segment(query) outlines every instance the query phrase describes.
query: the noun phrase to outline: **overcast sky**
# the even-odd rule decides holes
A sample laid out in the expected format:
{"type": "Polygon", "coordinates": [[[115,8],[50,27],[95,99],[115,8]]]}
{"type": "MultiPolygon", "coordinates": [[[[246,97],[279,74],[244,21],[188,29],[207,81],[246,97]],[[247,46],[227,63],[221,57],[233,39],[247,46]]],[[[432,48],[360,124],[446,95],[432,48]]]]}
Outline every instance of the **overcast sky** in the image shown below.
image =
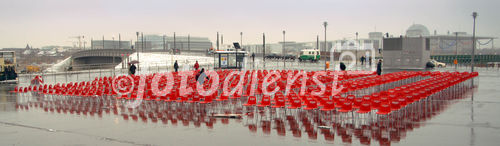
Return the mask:
{"type": "MultiPolygon", "coordinates": [[[[477,21],[477,35],[500,37],[500,4],[500,0],[328,0],[248,0],[244,1],[232,0],[177,0],[173,1],[165,0],[0,0],[0,48],[13,47],[25,47],[27,43],[37,47],[48,45],[72,45],[72,36],[84,35],[89,41],[91,37],[101,40],[103,35],[108,39],[121,33],[123,40],[135,39],[135,32],[140,31],[146,33],[172,35],[174,31],[178,35],[205,36],[215,43],[217,31],[224,35],[224,42],[232,42],[239,41],[241,32],[243,32],[243,44],[250,43],[254,44],[262,42],[262,33],[266,34],[266,42],[277,42],[283,39],[282,31],[286,29],[286,41],[315,41],[318,34],[323,41],[324,30],[322,23],[327,20],[327,40],[355,38],[355,32],[359,32],[361,38],[366,38],[368,32],[374,31],[387,32],[396,36],[403,34],[412,23],[426,25],[431,33],[435,30],[440,34],[446,34],[448,30],[452,32],[459,31],[472,32],[472,12],[476,10],[479,14],[477,21]]],[[[499,45],[500,41],[494,42],[499,45]]]]}

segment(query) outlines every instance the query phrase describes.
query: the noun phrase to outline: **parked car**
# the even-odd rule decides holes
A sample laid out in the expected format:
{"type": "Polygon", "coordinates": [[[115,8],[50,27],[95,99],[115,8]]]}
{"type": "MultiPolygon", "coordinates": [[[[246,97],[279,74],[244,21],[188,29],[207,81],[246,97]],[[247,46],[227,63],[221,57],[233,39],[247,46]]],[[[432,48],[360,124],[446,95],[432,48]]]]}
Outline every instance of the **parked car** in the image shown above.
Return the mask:
{"type": "Polygon", "coordinates": [[[433,66],[440,67],[446,67],[446,64],[441,62],[439,62],[433,59],[432,59],[428,62],[432,62],[431,63],[435,65],[433,66]]]}
{"type": "Polygon", "coordinates": [[[271,53],[271,54],[265,56],[266,59],[279,59],[282,57],[280,56],[279,55],[275,53],[271,53]]]}
{"type": "Polygon", "coordinates": [[[289,60],[293,60],[293,62],[296,58],[296,56],[292,54],[287,54],[289,55],[286,55],[285,54],[284,59],[289,60]]]}

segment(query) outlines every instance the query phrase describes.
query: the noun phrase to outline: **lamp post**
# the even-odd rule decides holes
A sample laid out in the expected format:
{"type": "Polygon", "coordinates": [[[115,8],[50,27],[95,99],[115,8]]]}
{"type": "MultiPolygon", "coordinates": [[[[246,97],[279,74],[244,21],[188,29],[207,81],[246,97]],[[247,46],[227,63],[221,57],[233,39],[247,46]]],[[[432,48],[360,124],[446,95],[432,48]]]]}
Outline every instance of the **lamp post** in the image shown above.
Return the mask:
{"type": "Polygon", "coordinates": [[[316,49],[319,50],[319,35],[317,35],[316,45],[316,49]]]}
{"type": "Polygon", "coordinates": [[[217,39],[216,46],[216,50],[219,50],[219,32],[217,32],[217,39]]]}
{"type": "MultiPolygon", "coordinates": [[[[325,21],[323,22],[324,30],[324,42],[325,50],[324,52],[328,51],[327,50],[327,25],[328,25],[327,21],[325,21]]],[[[325,55],[325,60],[324,65],[325,63],[325,68],[324,68],[326,72],[326,57],[325,55]]],[[[333,64],[334,64],[333,60],[332,63],[333,64]]]]}
{"type": "Polygon", "coordinates": [[[356,44],[357,42],[356,46],[357,45],[355,49],[356,49],[355,52],[355,61],[356,67],[358,65],[357,60],[358,62],[357,58],[358,60],[358,55],[357,57],[358,53],[359,44],[358,37],[358,32],[355,33],[356,37],[356,44]]]}
{"type": "Polygon", "coordinates": [[[472,45],[473,45],[472,47],[471,66],[472,64],[471,68],[471,72],[474,72],[474,68],[475,62],[474,64],[475,53],[475,49],[476,43],[475,34],[476,18],[478,16],[477,12],[473,12],[472,17],[473,15],[473,35],[472,39],[473,41],[472,45]]]}
{"type": "Polygon", "coordinates": [[[455,42],[456,48],[455,53],[455,57],[454,64],[456,60],[455,69],[455,71],[457,71],[458,61],[458,32],[455,32],[456,37],[455,40],[456,38],[455,42]]]}
{"type": "Polygon", "coordinates": [[[121,49],[121,34],[119,34],[118,48],[119,49],[121,49]]]}
{"type": "Polygon", "coordinates": [[[284,29],[283,32],[283,44],[282,48],[283,46],[282,50],[283,56],[282,57],[284,66],[283,68],[284,70],[286,66],[285,61],[286,63],[285,58],[285,33],[286,33],[284,29]]]}
{"type": "Polygon", "coordinates": [[[105,48],[104,39],[105,39],[103,35],[102,40],[102,45],[103,49],[102,47],[103,50],[105,48]]]}
{"type": "Polygon", "coordinates": [[[82,36],[83,40],[84,49],[83,47],[84,51],[86,48],[85,44],[86,46],[85,36],[82,36]]]}
{"type": "Polygon", "coordinates": [[[175,31],[173,37],[174,35],[173,39],[174,37],[174,46],[173,53],[174,55],[177,50],[176,45],[176,34],[175,31]]]}
{"type": "Polygon", "coordinates": [[[265,33],[263,33],[263,53],[262,51],[263,55],[263,61],[264,63],[263,64],[265,69],[265,63],[266,65],[265,61],[266,57],[265,56],[266,49],[265,38],[265,33]]]}
{"type": "Polygon", "coordinates": [[[243,45],[242,40],[242,38],[243,32],[240,32],[240,46],[242,46],[243,45]]]}
{"type": "Polygon", "coordinates": [[[166,40],[166,35],[164,33],[163,38],[163,50],[166,51],[166,45],[165,38],[166,40]]]}
{"type": "MultiPolygon", "coordinates": [[[[112,49],[116,49],[114,36],[113,34],[112,39],[113,40],[112,43],[113,45],[112,49]]],[[[112,62],[113,66],[115,62],[115,57],[113,53],[112,56],[113,54],[112,60],[113,58],[112,62]]]]}
{"type": "Polygon", "coordinates": [[[91,50],[95,49],[94,48],[94,43],[93,45],[94,40],[93,42],[93,37],[91,37],[91,50]]]}
{"type": "MultiPolygon", "coordinates": [[[[137,39],[135,47],[138,61],[139,59],[139,52],[138,49],[139,51],[138,47],[138,43],[137,43],[139,40],[139,32],[136,32],[137,39]]],[[[142,45],[142,42],[141,43],[142,45]]]]}

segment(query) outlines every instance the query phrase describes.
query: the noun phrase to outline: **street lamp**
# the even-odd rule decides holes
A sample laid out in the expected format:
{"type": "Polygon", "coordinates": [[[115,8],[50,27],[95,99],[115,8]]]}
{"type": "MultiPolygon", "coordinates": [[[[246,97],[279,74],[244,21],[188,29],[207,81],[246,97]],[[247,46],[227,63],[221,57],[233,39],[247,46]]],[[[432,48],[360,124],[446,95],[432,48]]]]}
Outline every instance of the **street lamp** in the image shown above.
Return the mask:
{"type": "Polygon", "coordinates": [[[475,49],[476,43],[475,34],[476,18],[478,16],[477,12],[473,12],[472,17],[473,15],[473,38],[472,36],[473,44],[472,42],[473,46],[472,49],[471,66],[472,64],[471,68],[471,72],[474,72],[474,68],[475,62],[474,64],[475,53],[475,49]]]}
{"type": "Polygon", "coordinates": [[[242,40],[242,38],[243,32],[240,32],[240,46],[242,46],[243,45],[242,40]]]}
{"type": "MultiPolygon", "coordinates": [[[[112,40],[113,47],[112,45],[112,49],[116,49],[115,46],[116,48],[115,43],[114,34],[112,37],[113,42],[112,40]]],[[[113,59],[112,62],[113,66],[115,62],[115,58],[114,53],[112,59],[113,59]]]]}
{"type": "Polygon", "coordinates": [[[265,33],[263,33],[263,52],[262,50],[263,56],[262,54],[263,58],[263,61],[264,63],[263,64],[265,69],[265,63],[266,65],[265,61],[266,57],[265,56],[266,48],[265,37],[265,33]]]}
{"type": "Polygon", "coordinates": [[[283,46],[282,50],[283,56],[282,57],[284,66],[283,68],[284,70],[286,66],[285,61],[286,63],[285,59],[285,55],[286,57],[285,52],[285,33],[286,33],[284,29],[283,31],[283,46]]]}
{"type": "Polygon", "coordinates": [[[355,52],[355,63],[357,67],[358,64],[357,62],[358,56],[357,57],[358,54],[359,43],[358,38],[358,32],[355,33],[356,37],[356,44],[357,42],[356,46],[357,45],[355,49],[356,49],[355,52]]]}
{"type": "Polygon", "coordinates": [[[82,36],[83,40],[84,47],[84,51],[86,48],[85,43],[86,45],[85,36],[82,36]]]}
{"type": "MultiPolygon", "coordinates": [[[[325,52],[324,50],[325,53],[327,50],[327,25],[328,25],[327,21],[325,21],[323,22],[324,30],[324,36],[325,34],[324,39],[325,52]]],[[[325,71],[327,67],[326,66],[326,55],[325,58],[325,63],[324,61],[325,67],[325,71]]],[[[334,61],[333,59],[332,64],[334,64],[333,60],[334,61]]]]}
{"type": "Polygon", "coordinates": [[[455,32],[456,37],[455,40],[456,38],[455,43],[456,47],[455,50],[456,48],[455,53],[455,61],[454,59],[455,67],[455,71],[457,71],[458,59],[458,32],[455,32]]]}

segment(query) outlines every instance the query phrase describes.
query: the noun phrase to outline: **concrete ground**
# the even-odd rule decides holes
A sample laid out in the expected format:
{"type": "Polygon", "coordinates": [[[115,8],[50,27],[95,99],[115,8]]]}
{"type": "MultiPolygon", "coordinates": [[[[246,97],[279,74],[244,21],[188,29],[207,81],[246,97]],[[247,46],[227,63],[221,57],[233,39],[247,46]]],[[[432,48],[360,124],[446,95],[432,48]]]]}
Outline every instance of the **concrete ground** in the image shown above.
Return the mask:
{"type": "MultiPolygon", "coordinates": [[[[101,106],[100,102],[110,102],[105,100],[90,101],[85,99],[77,100],[66,99],[68,104],[91,105],[87,108],[77,109],[78,113],[63,112],[53,108],[61,105],[50,105],[46,102],[42,109],[41,102],[30,96],[20,97],[7,92],[15,87],[7,85],[0,85],[0,145],[284,145],[303,145],[350,144],[354,145],[367,144],[360,137],[356,136],[356,130],[347,130],[347,138],[336,130],[332,139],[319,128],[320,124],[313,124],[311,133],[311,125],[306,121],[313,121],[314,112],[270,110],[240,109],[232,104],[216,104],[210,107],[186,105],[181,104],[169,105],[161,103],[148,103],[144,109],[150,109],[157,108],[163,110],[166,116],[173,112],[173,118],[160,118],[157,113],[152,117],[146,115],[152,110],[145,110],[146,116],[141,116],[141,111],[133,111],[118,108],[116,111],[105,106],[101,106]],[[256,114],[251,117],[246,115],[241,119],[215,119],[204,116],[208,113],[222,113],[226,111],[250,111],[256,114]],[[299,121],[297,127],[289,118],[299,121]],[[99,104],[97,112],[92,112],[95,106],[99,104]],[[285,124],[280,124],[281,118],[285,124]],[[282,127],[286,134],[283,135],[282,127]]],[[[409,130],[399,131],[398,140],[393,139],[381,144],[388,145],[496,145],[500,142],[500,82],[500,71],[492,69],[479,69],[478,87],[467,94],[465,98],[449,102],[441,112],[435,114],[432,118],[416,123],[410,123],[419,127],[413,127],[409,130]]],[[[379,145],[380,141],[371,137],[370,145],[379,145]]],[[[440,70],[455,70],[452,68],[445,68],[440,70]]],[[[369,135],[373,135],[374,131],[367,131],[369,135]]],[[[109,100],[116,104],[120,101],[109,100]]],[[[233,101],[240,105],[242,101],[233,101]]],[[[384,133],[388,136],[393,133],[384,133]]]]}

